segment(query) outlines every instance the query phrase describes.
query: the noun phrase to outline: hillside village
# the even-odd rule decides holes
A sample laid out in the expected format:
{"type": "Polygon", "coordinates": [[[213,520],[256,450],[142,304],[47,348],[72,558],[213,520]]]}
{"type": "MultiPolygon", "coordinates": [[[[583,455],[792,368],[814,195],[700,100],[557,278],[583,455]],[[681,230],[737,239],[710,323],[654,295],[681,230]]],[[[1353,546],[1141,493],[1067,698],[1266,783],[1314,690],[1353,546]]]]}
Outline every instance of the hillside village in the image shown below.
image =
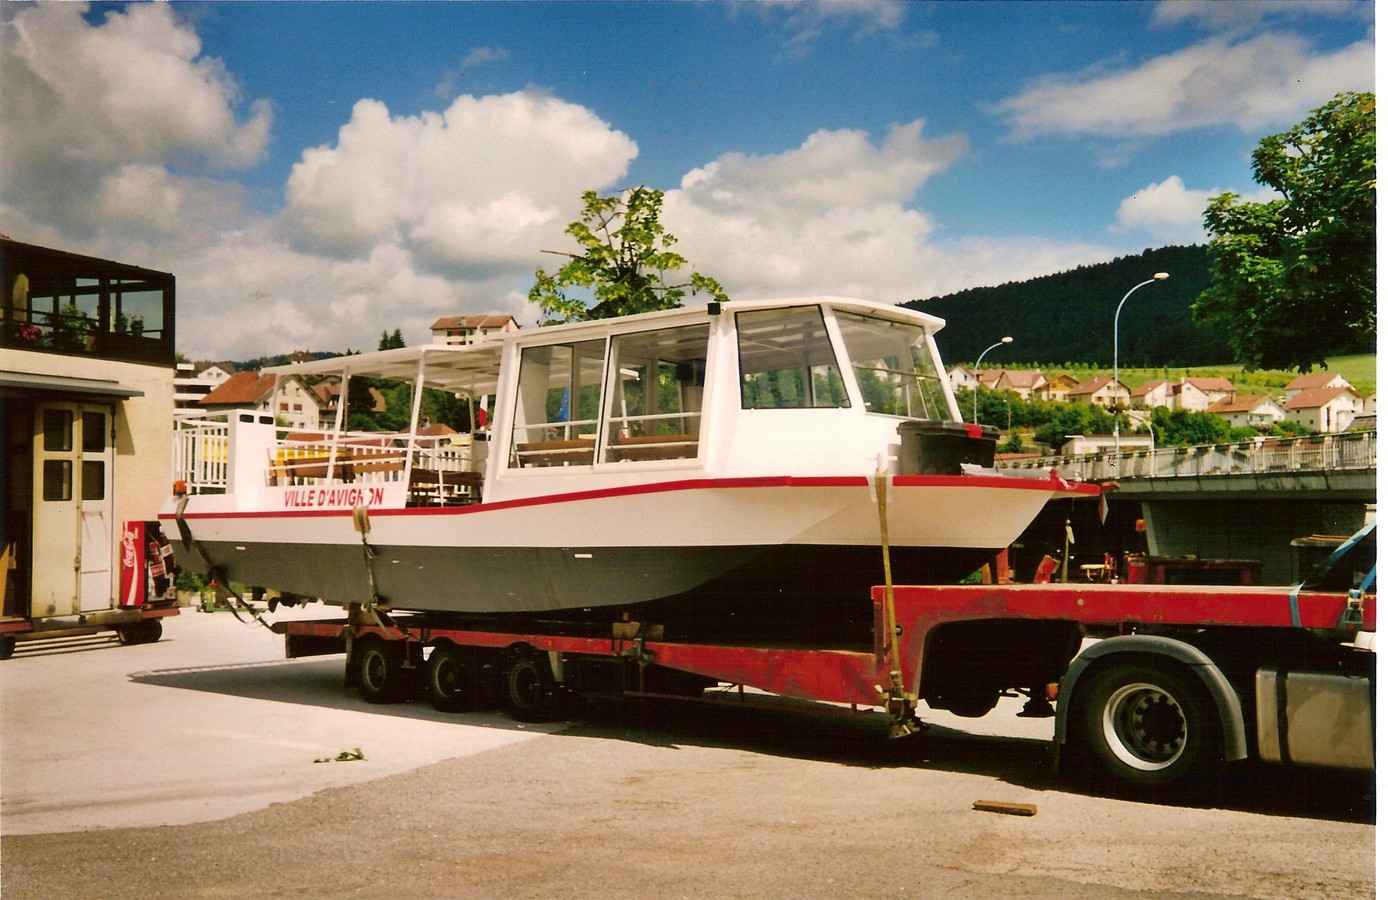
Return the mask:
{"type": "Polygon", "coordinates": [[[1375,427],[1376,393],[1364,397],[1340,373],[1311,373],[1298,376],[1286,384],[1281,394],[1240,394],[1228,378],[1189,376],[1176,381],[1154,380],[1132,387],[1110,375],[1082,380],[1064,372],[1048,377],[1040,370],[976,369],[956,364],[947,372],[955,394],[982,389],[1004,392],[1025,400],[1091,403],[1107,409],[1131,409],[1136,420],[1141,412],[1160,408],[1210,413],[1224,420],[1231,428],[1264,426],[1286,421],[1318,434],[1375,427]]]}

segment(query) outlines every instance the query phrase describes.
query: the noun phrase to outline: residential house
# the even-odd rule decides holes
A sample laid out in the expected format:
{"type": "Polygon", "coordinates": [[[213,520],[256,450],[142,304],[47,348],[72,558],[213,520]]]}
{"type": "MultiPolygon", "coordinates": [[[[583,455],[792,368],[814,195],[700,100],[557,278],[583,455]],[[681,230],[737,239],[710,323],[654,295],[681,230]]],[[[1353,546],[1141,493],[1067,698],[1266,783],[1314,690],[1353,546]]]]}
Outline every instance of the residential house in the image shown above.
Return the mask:
{"type": "Polygon", "coordinates": [[[237,411],[251,411],[271,414],[289,428],[297,430],[311,430],[320,426],[320,400],[317,394],[299,378],[293,377],[282,380],[278,393],[274,392],[276,377],[248,371],[236,373],[201,399],[198,404],[203,410],[213,413],[237,411]]]}
{"type": "Polygon", "coordinates": [[[1003,368],[991,368],[974,370],[974,378],[978,387],[993,390],[1002,390],[1006,372],[1003,368]]]}
{"type": "Polygon", "coordinates": [[[1353,388],[1351,384],[1338,373],[1308,373],[1297,377],[1287,384],[1284,390],[1285,400],[1291,400],[1301,391],[1329,388],[1353,388]]]}
{"type": "Polygon", "coordinates": [[[1227,398],[1221,398],[1210,405],[1206,411],[1222,418],[1232,427],[1239,427],[1265,425],[1286,419],[1288,414],[1286,408],[1270,395],[1237,395],[1227,398]]]}
{"type": "Polygon", "coordinates": [[[971,373],[961,367],[955,367],[961,371],[957,375],[957,387],[955,371],[951,370],[950,377],[952,388],[967,387],[971,389],[974,385],[991,390],[1009,392],[1023,399],[1029,399],[1038,395],[1047,382],[1044,374],[1038,370],[1023,371],[1002,369],[981,369],[971,373]]]}
{"type": "Polygon", "coordinates": [[[1237,393],[1236,388],[1228,379],[1220,377],[1188,377],[1176,386],[1174,407],[1194,411],[1206,411],[1210,405],[1221,399],[1232,397],[1237,393]]]}
{"type": "Polygon", "coordinates": [[[470,345],[498,334],[517,330],[521,327],[512,316],[504,314],[482,314],[466,316],[449,316],[438,318],[431,327],[432,342],[436,344],[455,345],[470,345]]]}
{"type": "Polygon", "coordinates": [[[1044,373],[1038,370],[1005,370],[1002,378],[999,383],[1001,388],[1006,390],[1024,400],[1031,399],[1038,396],[1047,383],[1044,373]]]}
{"type": "Polygon", "coordinates": [[[180,415],[186,415],[191,411],[200,410],[199,401],[212,390],[229,378],[235,369],[229,364],[198,363],[177,363],[174,381],[175,393],[174,397],[176,409],[180,415]]]}
{"type": "MultiPolygon", "coordinates": [[[[319,427],[323,429],[331,429],[335,426],[341,391],[341,381],[333,376],[321,380],[310,387],[317,399],[319,412],[319,427]]],[[[377,388],[371,387],[369,391],[372,401],[372,413],[384,412],[387,408],[385,398],[377,388]]],[[[344,421],[344,427],[348,424],[344,421]]]]}
{"type": "Polygon", "coordinates": [[[1068,399],[1068,395],[1073,388],[1079,384],[1079,380],[1067,373],[1059,373],[1046,381],[1039,393],[1040,399],[1054,401],[1064,401],[1068,399]]]}
{"type": "Polygon", "coordinates": [[[952,393],[957,393],[961,390],[972,390],[976,382],[971,369],[963,364],[956,364],[947,370],[946,376],[952,393]]]}
{"type": "Polygon", "coordinates": [[[1105,407],[1124,406],[1130,405],[1131,396],[1129,388],[1120,381],[1116,381],[1111,375],[1087,380],[1076,384],[1069,392],[1066,399],[1070,402],[1082,402],[1091,403],[1105,407]]]}
{"type": "Polygon", "coordinates": [[[1165,380],[1158,380],[1148,382],[1138,387],[1132,394],[1132,400],[1134,404],[1142,404],[1150,408],[1165,408],[1170,409],[1174,407],[1176,398],[1176,392],[1173,385],[1165,380]]]}
{"type": "Polygon", "coordinates": [[[1354,419],[1362,410],[1363,400],[1351,387],[1324,387],[1299,390],[1295,396],[1286,400],[1284,404],[1290,420],[1317,432],[1336,432],[1346,430],[1354,419]]]}

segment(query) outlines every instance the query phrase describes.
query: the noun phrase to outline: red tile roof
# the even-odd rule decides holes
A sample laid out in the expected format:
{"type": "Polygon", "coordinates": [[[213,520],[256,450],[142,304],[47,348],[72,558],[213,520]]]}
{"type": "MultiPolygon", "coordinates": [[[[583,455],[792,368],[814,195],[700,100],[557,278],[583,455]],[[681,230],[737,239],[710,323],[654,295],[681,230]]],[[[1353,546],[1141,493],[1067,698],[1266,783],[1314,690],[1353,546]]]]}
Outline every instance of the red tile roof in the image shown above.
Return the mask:
{"type": "Polygon", "coordinates": [[[1298,391],[1329,387],[1332,381],[1341,377],[1339,373],[1309,373],[1300,375],[1286,385],[1285,390],[1290,391],[1298,391]]]}
{"type": "Polygon", "coordinates": [[[1232,397],[1222,398],[1211,404],[1207,411],[1218,414],[1219,413],[1250,412],[1262,403],[1271,399],[1266,393],[1257,395],[1236,395],[1232,397]]]}
{"type": "Polygon", "coordinates": [[[1187,377],[1185,382],[1204,392],[1219,391],[1234,393],[1237,389],[1227,378],[1219,377],[1187,377]]]}
{"type": "Polygon", "coordinates": [[[1287,409],[1314,409],[1324,406],[1344,393],[1348,393],[1357,398],[1361,396],[1351,388],[1343,387],[1326,387],[1303,390],[1294,397],[1288,398],[1284,404],[1287,409]]]}
{"type": "Polygon", "coordinates": [[[274,389],[275,377],[270,375],[262,375],[258,372],[243,371],[234,374],[199,400],[199,404],[205,406],[251,406],[261,404],[274,389]]]}

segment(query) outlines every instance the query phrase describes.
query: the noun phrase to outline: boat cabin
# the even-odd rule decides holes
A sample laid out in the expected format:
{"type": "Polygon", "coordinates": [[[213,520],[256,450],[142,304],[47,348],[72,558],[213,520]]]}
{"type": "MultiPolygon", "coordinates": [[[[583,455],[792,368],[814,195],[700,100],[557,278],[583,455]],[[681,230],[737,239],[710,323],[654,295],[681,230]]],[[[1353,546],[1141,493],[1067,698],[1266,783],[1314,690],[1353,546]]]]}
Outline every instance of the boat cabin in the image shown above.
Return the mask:
{"type": "Polygon", "coordinates": [[[959,421],[933,338],[943,321],[905,308],[842,298],[810,298],[785,301],[741,301],[512,332],[469,346],[425,345],[267,369],[278,378],[340,377],[345,398],[351,379],[388,380],[412,385],[411,428],[392,433],[347,430],[348,403],[340,403],[334,428],[319,433],[289,432],[263,414],[239,413],[228,422],[181,422],[176,446],[178,476],[192,494],[231,493],[251,507],[437,506],[514,501],[549,493],[687,478],[871,474],[881,468],[898,472],[899,427],[904,420],[959,421]],[[425,390],[442,391],[466,402],[457,434],[427,434],[419,413],[425,390]]]}

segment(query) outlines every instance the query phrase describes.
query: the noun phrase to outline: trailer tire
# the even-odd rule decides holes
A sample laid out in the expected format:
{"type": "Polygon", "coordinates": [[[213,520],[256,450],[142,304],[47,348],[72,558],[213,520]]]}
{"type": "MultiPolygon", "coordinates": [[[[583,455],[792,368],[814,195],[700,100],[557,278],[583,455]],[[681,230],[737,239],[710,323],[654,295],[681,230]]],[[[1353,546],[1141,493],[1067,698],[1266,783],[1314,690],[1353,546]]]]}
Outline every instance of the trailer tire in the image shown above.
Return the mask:
{"type": "Polygon", "coordinates": [[[442,644],[433,649],[426,667],[426,693],[434,709],[445,712],[464,712],[478,709],[478,670],[476,654],[468,648],[449,644],[442,644]]]}
{"type": "Polygon", "coordinates": [[[16,637],[8,635],[0,635],[0,660],[7,660],[13,657],[17,642],[16,637]]]}
{"type": "Polygon", "coordinates": [[[147,619],[141,623],[141,643],[153,643],[157,642],[161,639],[163,632],[162,622],[158,619],[147,619]]]}
{"type": "Polygon", "coordinates": [[[555,717],[558,705],[557,688],[547,660],[542,656],[529,652],[517,652],[509,658],[505,667],[503,698],[506,710],[517,722],[536,723],[548,721],[555,717]]]}
{"type": "Polygon", "coordinates": [[[1079,737],[1086,760],[1094,766],[1091,773],[1134,792],[1149,793],[1188,784],[1211,767],[1219,747],[1218,727],[1210,702],[1194,678],[1162,667],[1134,664],[1116,664],[1097,671],[1082,689],[1078,707],[1079,737]]]}
{"type": "Polygon", "coordinates": [[[372,638],[360,642],[355,650],[356,678],[358,693],[365,702],[373,704],[388,704],[401,702],[407,694],[409,674],[403,667],[404,658],[402,650],[390,642],[372,638]]]}

